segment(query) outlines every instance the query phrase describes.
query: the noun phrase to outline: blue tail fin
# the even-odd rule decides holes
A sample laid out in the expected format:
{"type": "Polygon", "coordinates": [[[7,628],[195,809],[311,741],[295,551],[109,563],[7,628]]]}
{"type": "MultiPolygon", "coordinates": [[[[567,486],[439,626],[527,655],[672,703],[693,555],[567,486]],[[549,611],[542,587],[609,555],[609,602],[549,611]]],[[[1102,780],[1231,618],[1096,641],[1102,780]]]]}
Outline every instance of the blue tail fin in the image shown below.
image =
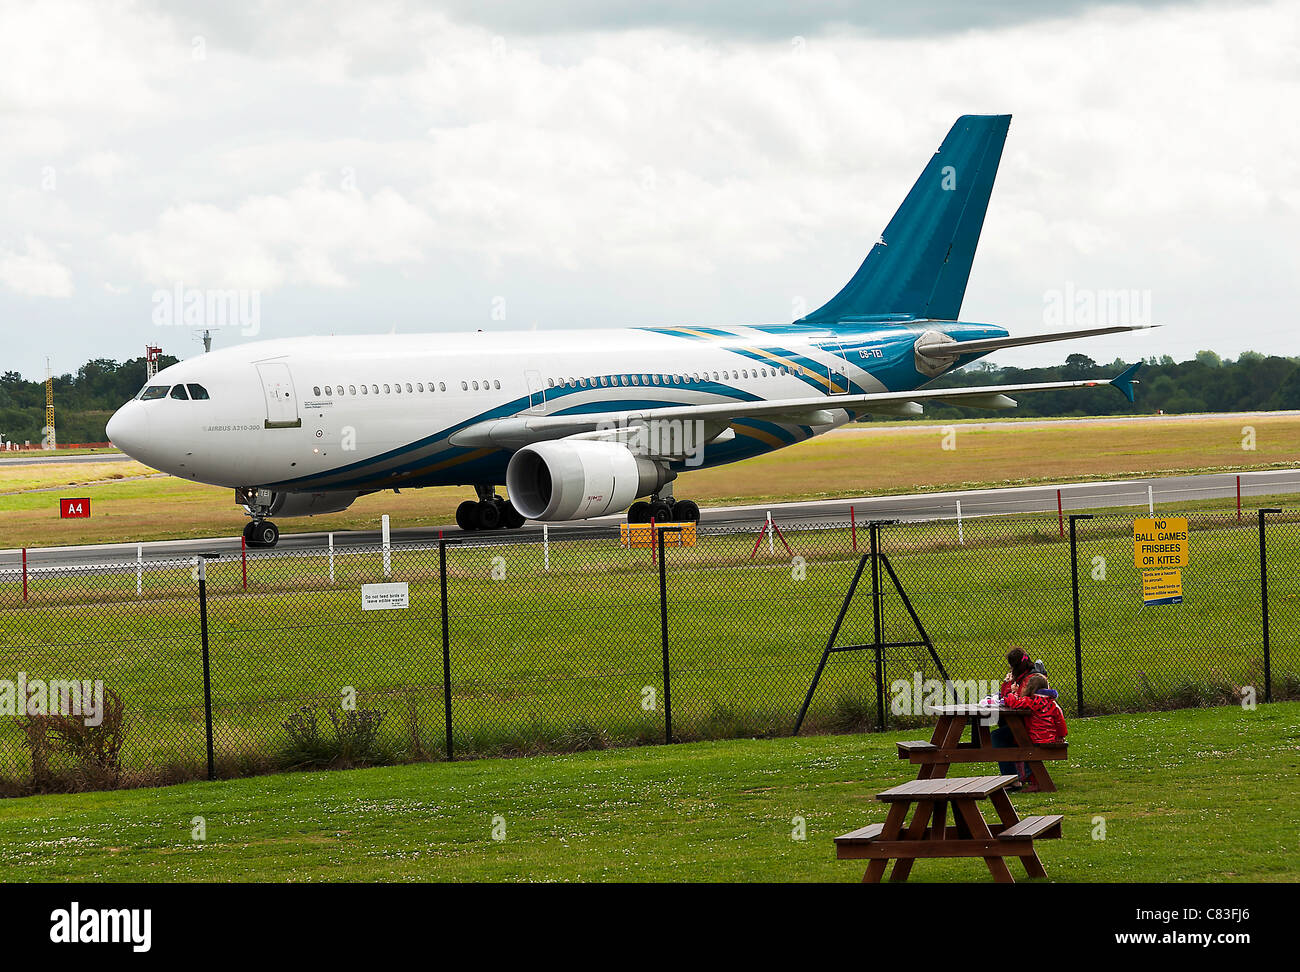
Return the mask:
{"type": "Polygon", "coordinates": [[[941,320],[957,320],[1010,120],[1011,115],[967,115],[959,117],[853,278],[835,297],[798,323],[834,323],[847,318],[900,315],[941,320]]]}

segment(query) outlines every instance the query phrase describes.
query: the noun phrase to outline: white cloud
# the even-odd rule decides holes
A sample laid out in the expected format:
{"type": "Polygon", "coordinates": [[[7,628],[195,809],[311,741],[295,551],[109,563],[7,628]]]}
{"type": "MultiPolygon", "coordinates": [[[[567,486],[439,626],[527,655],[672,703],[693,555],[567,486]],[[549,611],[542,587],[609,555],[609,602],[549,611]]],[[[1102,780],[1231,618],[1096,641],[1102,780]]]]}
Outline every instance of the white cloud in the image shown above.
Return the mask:
{"type": "MultiPolygon", "coordinates": [[[[80,276],[90,284],[48,312],[51,326],[86,337],[87,353],[133,354],[142,315],[129,297],[102,308],[104,279],[137,295],[168,284],[277,290],[279,334],[481,324],[489,295],[509,292],[513,326],[782,320],[797,296],[816,307],[850,276],[957,114],[1011,111],[1015,116],[964,308],[966,316],[1033,330],[1042,324],[1043,293],[1064,286],[1151,289],[1155,319],[1169,324],[1141,352],[1258,349],[1300,355],[1300,330],[1287,323],[1300,294],[1293,244],[1300,227],[1300,127],[1287,122],[1286,107],[1300,102],[1300,23],[1286,3],[1143,7],[1074,4],[1071,16],[960,32],[895,31],[888,39],[811,24],[800,42],[771,31],[729,31],[715,10],[704,33],[661,27],[516,34],[459,22],[402,0],[306,11],[287,4],[200,6],[180,12],[59,0],[41,17],[10,6],[0,13],[0,176],[10,239],[38,238],[57,250],[68,293],[80,276]],[[39,185],[44,170],[58,173],[54,192],[39,185]],[[203,60],[191,57],[193,36],[203,36],[203,60]]],[[[1086,349],[1100,359],[1131,353],[1136,341],[1102,339],[1086,349]]],[[[1055,359],[1060,348],[1009,353],[1013,363],[1055,359]]],[[[36,339],[17,337],[25,368],[40,364],[36,339]]],[[[628,22],[681,24],[684,6],[662,21],[647,13],[628,22]]]]}
{"type": "Polygon", "coordinates": [[[114,238],[114,246],[136,264],[144,280],[155,285],[180,281],[192,286],[267,289],[290,283],[335,288],[349,284],[349,268],[359,265],[419,262],[433,231],[430,218],[389,187],[369,195],[325,185],[321,176],[314,176],[305,183],[281,195],[253,196],[229,211],[209,204],[187,203],[167,209],[150,229],[114,238]]]}
{"type": "Polygon", "coordinates": [[[35,238],[28,237],[21,252],[5,248],[0,249],[0,284],[14,293],[29,297],[69,298],[73,293],[72,274],[56,257],[49,247],[35,238]]]}

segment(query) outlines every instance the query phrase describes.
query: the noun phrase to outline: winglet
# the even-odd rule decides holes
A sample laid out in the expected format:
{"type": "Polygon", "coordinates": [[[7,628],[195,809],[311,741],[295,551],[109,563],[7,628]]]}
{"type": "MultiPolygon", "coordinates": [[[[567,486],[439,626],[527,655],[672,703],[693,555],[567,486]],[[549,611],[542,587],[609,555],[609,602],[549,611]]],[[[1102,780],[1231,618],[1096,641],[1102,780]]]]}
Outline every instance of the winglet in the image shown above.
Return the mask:
{"type": "Polygon", "coordinates": [[[1110,381],[1112,385],[1118,388],[1126,397],[1131,404],[1135,401],[1134,385],[1138,383],[1135,377],[1143,362],[1138,362],[1110,381]]]}

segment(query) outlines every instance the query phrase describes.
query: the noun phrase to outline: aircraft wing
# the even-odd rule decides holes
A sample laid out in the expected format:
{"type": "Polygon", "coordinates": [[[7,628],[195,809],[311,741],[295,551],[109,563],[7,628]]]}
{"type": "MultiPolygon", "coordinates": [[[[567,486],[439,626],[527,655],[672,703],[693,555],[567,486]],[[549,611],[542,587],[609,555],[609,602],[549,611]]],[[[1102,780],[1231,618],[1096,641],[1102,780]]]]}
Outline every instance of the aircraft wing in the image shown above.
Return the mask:
{"type": "Polygon", "coordinates": [[[657,421],[702,421],[713,434],[710,438],[723,434],[731,421],[744,418],[764,418],[774,421],[816,426],[835,425],[834,410],[887,414],[918,414],[921,402],[932,401],[995,409],[1016,407],[1009,395],[1044,391],[1114,385],[1132,402],[1140,362],[1109,381],[1100,379],[1008,385],[943,388],[747,402],[673,405],[647,409],[610,411],[556,416],[523,414],[475,424],[453,434],[452,443],[463,446],[520,448],[534,442],[570,437],[626,439],[638,429],[657,421]]]}

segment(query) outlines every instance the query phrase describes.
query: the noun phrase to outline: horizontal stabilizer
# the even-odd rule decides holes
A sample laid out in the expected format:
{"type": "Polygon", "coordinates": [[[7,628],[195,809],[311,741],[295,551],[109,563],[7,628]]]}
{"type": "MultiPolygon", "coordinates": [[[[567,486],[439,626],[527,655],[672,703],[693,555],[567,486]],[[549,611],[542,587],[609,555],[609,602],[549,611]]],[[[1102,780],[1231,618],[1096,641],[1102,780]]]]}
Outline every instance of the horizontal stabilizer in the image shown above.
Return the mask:
{"type": "Polygon", "coordinates": [[[1055,332],[1044,334],[1013,336],[965,341],[945,340],[935,332],[931,332],[933,336],[928,341],[916,343],[916,352],[928,358],[943,359],[966,354],[982,354],[1001,349],[1153,328],[1161,325],[1117,325],[1064,332],[1055,332]]]}

